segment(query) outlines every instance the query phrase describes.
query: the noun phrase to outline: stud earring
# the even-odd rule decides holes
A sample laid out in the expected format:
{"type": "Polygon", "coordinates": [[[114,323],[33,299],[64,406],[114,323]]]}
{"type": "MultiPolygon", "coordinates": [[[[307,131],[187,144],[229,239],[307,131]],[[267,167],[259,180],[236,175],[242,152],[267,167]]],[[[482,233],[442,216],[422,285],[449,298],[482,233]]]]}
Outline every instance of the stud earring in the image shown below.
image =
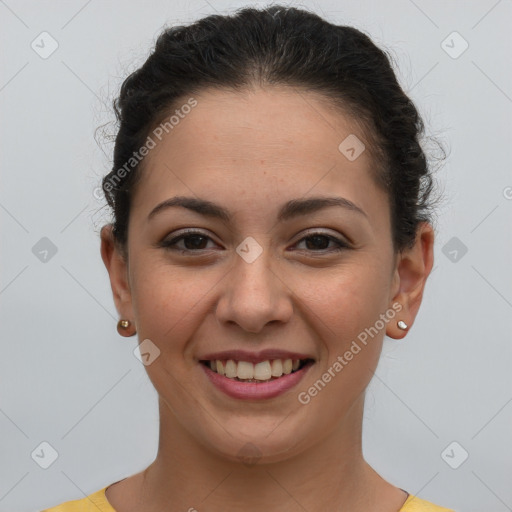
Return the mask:
{"type": "Polygon", "coordinates": [[[408,328],[407,324],[403,321],[401,320],[397,322],[397,324],[398,328],[402,330],[407,330],[408,328]]]}
{"type": "Polygon", "coordinates": [[[122,319],[118,322],[117,326],[117,330],[120,335],[124,337],[128,337],[132,336],[136,334],[136,331],[135,326],[128,320],[122,319]]]}

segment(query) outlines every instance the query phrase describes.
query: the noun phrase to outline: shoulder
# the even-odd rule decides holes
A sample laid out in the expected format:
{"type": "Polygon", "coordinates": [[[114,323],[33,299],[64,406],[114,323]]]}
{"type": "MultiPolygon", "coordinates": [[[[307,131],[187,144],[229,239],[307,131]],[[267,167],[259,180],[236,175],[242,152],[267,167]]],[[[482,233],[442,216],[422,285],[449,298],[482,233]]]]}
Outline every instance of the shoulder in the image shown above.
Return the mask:
{"type": "MultiPolygon", "coordinates": [[[[105,494],[107,486],[102,489],[95,492],[84,498],[75,500],[68,501],[54,507],[40,511],[43,512],[116,512],[107,500],[105,494]]],[[[410,494],[399,512],[456,512],[451,509],[441,507],[425,500],[419,498],[410,494]]]]}
{"type": "Polygon", "coordinates": [[[116,512],[107,500],[105,494],[107,486],[102,489],[95,492],[84,498],[68,501],[54,507],[46,509],[40,512],[116,512]]]}
{"type": "Polygon", "coordinates": [[[446,508],[439,506],[410,494],[402,507],[398,512],[456,512],[451,509],[446,508]]]}

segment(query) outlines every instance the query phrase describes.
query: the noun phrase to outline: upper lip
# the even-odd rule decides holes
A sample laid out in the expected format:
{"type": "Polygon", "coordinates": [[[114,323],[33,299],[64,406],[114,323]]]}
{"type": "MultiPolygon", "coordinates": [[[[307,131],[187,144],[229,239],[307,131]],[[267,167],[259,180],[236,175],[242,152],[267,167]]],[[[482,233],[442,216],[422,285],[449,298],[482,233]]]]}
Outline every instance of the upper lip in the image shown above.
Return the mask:
{"type": "Polygon", "coordinates": [[[209,353],[200,357],[199,360],[225,360],[246,361],[255,364],[266,360],[283,359],[281,360],[290,359],[294,360],[297,359],[314,359],[313,357],[307,354],[287,351],[279,349],[268,349],[257,352],[252,352],[236,349],[238,350],[233,350],[209,353]]]}

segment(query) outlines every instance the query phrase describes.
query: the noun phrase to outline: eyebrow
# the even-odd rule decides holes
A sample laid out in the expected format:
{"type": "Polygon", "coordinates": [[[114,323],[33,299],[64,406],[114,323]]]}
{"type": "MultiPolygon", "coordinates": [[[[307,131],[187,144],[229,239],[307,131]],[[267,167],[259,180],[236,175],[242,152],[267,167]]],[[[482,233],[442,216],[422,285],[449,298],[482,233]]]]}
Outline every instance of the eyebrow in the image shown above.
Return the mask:
{"type": "MultiPolygon", "coordinates": [[[[342,197],[314,197],[305,199],[294,199],[287,202],[280,208],[278,215],[278,221],[282,222],[300,216],[310,214],[325,208],[337,206],[357,213],[367,217],[367,213],[351,201],[342,197]]],[[[156,206],[148,215],[148,221],[160,212],[173,207],[182,207],[190,210],[207,217],[219,219],[228,224],[232,217],[229,211],[223,207],[213,202],[197,198],[182,196],[177,196],[166,200],[156,206]]]]}

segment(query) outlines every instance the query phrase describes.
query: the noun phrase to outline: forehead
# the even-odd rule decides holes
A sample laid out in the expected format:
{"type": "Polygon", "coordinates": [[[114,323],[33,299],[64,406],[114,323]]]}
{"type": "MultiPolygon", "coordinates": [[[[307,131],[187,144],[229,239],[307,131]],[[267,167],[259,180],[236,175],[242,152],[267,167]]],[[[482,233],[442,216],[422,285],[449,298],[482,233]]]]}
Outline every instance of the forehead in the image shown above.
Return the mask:
{"type": "MultiPolygon", "coordinates": [[[[251,200],[255,206],[262,206],[261,200],[267,201],[268,207],[274,199],[280,202],[317,193],[328,194],[335,190],[369,210],[387,207],[385,195],[377,187],[370,175],[373,159],[365,140],[365,135],[357,121],[334,108],[321,96],[312,92],[285,86],[268,87],[236,92],[224,89],[210,89],[194,95],[196,106],[181,110],[178,102],[173,124],[150,134],[155,144],[143,162],[143,176],[132,200],[132,209],[147,213],[156,204],[174,195],[192,195],[232,204],[236,210],[251,200]],[[344,152],[352,147],[361,155],[354,159],[353,154],[344,152]]],[[[188,98],[184,98],[182,105],[187,104],[188,98]]]]}
{"type": "MultiPolygon", "coordinates": [[[[182,153],[180,147],[208,149],[209,154],[224,159],[240,158],[256,161],[261,154],[277,164],[285,160],[300,161],[302,157],[315,158],[319,161],[339,156],[339,144],[350,135],[356,136],[361,140],[366,138],[356,120],[344,114],[327,101],[325,97],[313,92],[287,86],[273,86],[233,92],[226,89],[208,89],[194,96],[197,105],[193,108],[187,108],[187,114],[173,117],[174,125],[165,127],[166,118],[156,129],[165,141],[157,140],[158,146],[149,156],[149,160],[154,159],[167,143],[171,143],[177,153],[182,153]]],[[[204,157],[201,151],[186,155],[189,162],[204,157]]],[[[184,97],[177,105],[177,112],[185,108],[187,101],[184,97]]],[[[362,160],[369,160],[368,150],[362,160]]]]}

